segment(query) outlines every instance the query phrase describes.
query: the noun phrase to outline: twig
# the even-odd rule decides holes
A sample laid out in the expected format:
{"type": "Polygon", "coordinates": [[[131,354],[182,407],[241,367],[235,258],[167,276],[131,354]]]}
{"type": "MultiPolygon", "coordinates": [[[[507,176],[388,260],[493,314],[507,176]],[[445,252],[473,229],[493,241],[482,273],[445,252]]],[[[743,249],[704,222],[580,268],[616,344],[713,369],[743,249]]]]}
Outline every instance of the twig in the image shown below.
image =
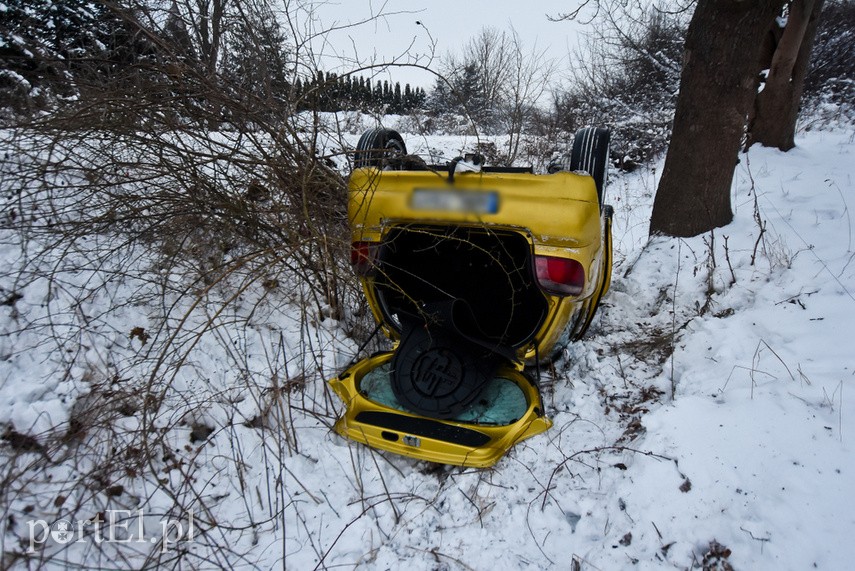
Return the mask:
{"type": "Polygon", "coordinates": [[[676,390],[676,383],[674,374],[675,370],[675,348],[676,326],[676,303],[677,293],[681,264],[681,250],[683,242],[681,238],[678,242],[677,263],[677,271],[675,277],[672,299],[672,327],[670,339],[671,348],[670,361],[670,387],[671,391],[670,395],[672,402],[675,398],[676,390]]]}
{"type": "Polygon", "coordinates": [[[735,285],[737,280],[735,274],[730,258],[729,253],[728,241],[729,237],[727,235],[723,235],[724,240],[724,244],[725,258],[729,269],[731,274],[731,280],[729,286],[735,285]]]}

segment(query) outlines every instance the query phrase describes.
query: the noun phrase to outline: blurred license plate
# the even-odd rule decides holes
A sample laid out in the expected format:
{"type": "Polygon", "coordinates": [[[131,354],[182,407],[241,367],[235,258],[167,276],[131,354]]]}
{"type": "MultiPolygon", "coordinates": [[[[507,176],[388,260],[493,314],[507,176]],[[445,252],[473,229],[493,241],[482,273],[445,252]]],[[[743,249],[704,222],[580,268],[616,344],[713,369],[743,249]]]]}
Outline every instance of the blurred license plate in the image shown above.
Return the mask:
{"type": "Polygon", "coordinates": [[[498,210],[498,196],[496,192],[480,192],[453,190],[415,189],[411,199],[411,208],[418,210],[434,210],[460,212],[484,214],[495,214],[498,210]]]}

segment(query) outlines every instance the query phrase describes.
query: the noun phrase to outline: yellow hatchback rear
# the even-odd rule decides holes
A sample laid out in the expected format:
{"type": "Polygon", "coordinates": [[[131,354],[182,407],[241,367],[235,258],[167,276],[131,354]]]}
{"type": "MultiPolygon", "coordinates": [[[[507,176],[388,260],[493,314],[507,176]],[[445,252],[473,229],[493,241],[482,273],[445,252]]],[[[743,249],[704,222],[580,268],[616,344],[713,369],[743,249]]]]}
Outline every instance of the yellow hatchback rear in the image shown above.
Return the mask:
{"type": "Polygon", "coordinates": [[[525,368],[558,354],[565,344],[583,335],[609,285],[611,265],[611,208],[602,204],[608,157],[608,131],[590,128],[578,132],[572,152],[550,165],[551,174],[535,175],[528,169],[488,168],[477,155],[453,160],[449,165],[427,165],[409,154],[399,134],[382,129],[369,130],[359,142],[349,183],[348,213],[352,231],[352,264],[361,280],[369,306],[383,333],[393,341],[393,350],[360,361],[329,382],[347,408],[336,424],[338,434],[371,446],[418,459],[463,466],[484,467],[493,465],[516,443],[551,427],[536,383],[525,368]]]}

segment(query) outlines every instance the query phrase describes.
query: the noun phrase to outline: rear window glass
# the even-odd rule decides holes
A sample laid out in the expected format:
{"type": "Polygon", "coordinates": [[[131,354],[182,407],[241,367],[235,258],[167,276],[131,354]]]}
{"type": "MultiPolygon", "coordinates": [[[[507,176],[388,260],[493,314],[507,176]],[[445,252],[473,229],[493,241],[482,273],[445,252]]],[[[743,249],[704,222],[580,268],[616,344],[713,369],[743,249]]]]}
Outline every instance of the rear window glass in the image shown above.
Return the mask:
{"type": "MultiPolygon", "coordinates": [[[[513,380],[498,376],[488,382],[482,393],[470,407],[451,420],[459,422],[484,425],[508,425],[517,421],[526,413],[528,406],[524,392],[513,380]]],[[[391,386],[391,363],[385,363],[372,370],[361,379],[359,389],[363,396],[376,403],[404,412],[411,412],[397,401],[391,386]]]]}

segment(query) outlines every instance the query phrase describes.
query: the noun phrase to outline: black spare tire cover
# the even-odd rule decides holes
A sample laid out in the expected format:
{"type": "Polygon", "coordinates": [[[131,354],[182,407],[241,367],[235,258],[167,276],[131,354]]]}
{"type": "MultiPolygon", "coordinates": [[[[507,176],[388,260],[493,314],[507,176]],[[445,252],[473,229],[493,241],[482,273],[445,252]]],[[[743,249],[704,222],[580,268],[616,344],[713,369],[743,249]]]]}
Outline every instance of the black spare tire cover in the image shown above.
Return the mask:
{"type": "Polygon", "coordinates": [[[404,318],[402,322],[403,329],[401,342],[392,359],[391,383],[393,391],[400,404],[416,413],[439,419],[452,419],[468,408],[479,396],[498,367],[500,357],[480,346],[469,341],[454,331],[434,324],[430,328],[424,320],[404,318]]]}

